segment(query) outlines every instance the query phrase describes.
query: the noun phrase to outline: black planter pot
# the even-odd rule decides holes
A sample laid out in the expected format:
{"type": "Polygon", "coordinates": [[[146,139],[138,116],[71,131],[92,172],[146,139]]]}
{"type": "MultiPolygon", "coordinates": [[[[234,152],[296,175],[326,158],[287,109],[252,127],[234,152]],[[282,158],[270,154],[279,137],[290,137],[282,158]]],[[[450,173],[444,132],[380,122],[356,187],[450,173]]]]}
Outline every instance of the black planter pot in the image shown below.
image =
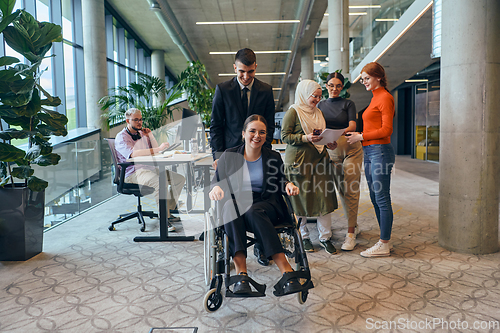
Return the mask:
{"type": "Polygon", "coordinates": [[[44,191],[38,192],[33,192],[23,185],[16,183],[14,189],[10,184],[0,189],[0,261],[20,261],[27,260],[42,252],[43,240],[44,210],[44,191]]]}

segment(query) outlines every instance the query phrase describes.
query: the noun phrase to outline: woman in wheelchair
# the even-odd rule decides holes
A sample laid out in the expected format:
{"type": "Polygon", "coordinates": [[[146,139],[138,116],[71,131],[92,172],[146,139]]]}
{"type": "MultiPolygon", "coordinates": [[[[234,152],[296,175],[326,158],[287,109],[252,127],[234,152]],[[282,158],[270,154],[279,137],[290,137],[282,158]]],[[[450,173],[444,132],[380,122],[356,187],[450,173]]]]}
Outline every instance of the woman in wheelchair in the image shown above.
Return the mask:
{"type": "Polygon", "coordinates": [[[289,273],[294,271],[287,259],[277,233],[275,226],[292,219],[284,212],[288,212],[282,197],[283,193],[291,196],[299,194],[299,188],[285,178],[283,171],[283,165],[280,154],[262,145],[266,142],[267,127],[266,120],[261,115],[252,115],[246,119],[242,132],[244,143],[237,147],[226,150],[219,160],[215,176],[212,181],[212,187],[209,198],[216,201],[222,200],[218,207],[222,207],[222,220],[229,243],[229,250],[234,262],[236,272],[239,276],[233,288],[233,293],[241,295],[252,293],[251,285],[256,286],[254,281],[248,277],[246,261],[247,251],[247,244],[246,231],[252,232],[258,242],[263,245],[265,255],[275,261],[283,276],[278,286],[282,289],[276,295],[286,295],[298,292],[303,289],[298,279],[289,273]]]}

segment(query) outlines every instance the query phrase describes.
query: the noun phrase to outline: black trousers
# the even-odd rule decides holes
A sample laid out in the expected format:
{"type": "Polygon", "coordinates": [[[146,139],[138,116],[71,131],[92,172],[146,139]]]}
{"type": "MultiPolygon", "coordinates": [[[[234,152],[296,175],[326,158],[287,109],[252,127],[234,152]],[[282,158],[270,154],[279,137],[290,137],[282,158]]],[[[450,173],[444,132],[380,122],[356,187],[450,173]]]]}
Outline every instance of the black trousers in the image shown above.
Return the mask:
{"type": "Polygon", "coordinates": [[[225,222],[230,219],[228,212],[234,209],[235,200],[228,200],[224,205],[222,209],[222,216],[224,223],[224,228],[228,236],[230,253],[234,257],[235,252],[242,251],[247,257],[247,249],[246,245],[247,241],[246,236],[247,231],[252,232],[257,241],[257,243],[261,245],[261,249],[265,256],[269,258],[276,253],[284,253],[280,240],[274,226],[280,224],[279,220],[283,216],[280,208],[273,205],[267,201],[262,201],[259,195],[254,195],[254,200],[250,209],[241,216],[227,223],[225,222]]]}

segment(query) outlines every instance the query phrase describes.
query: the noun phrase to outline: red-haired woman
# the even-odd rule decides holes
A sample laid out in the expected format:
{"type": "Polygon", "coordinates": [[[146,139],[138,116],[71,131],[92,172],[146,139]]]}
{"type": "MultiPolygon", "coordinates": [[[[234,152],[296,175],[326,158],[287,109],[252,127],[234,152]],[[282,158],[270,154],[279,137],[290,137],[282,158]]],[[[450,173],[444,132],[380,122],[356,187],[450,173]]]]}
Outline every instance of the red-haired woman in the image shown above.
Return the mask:
{"type": "Polygon", "coordinates": [[[380,240],[373,246],[360,253],[364,257],[390,256],[390,242],[393,220],[393,214],[390,193],[390,183],[392,168],[395,161],[394,149],[391,144],[390,137],[393,131],[394,105],[394,100],[387,88],[387,81],[384,68],[376,62],[371,62],[362,68],[360,81],[365,87],[367,91],[371,91],[373,95],[371,102],[363,114],[363,133],[353,132],[347,133],[349,143],[353,144],[360,141],[362,142],[364,154],[364,168],[370,194],[380,229],[380,240]]]}

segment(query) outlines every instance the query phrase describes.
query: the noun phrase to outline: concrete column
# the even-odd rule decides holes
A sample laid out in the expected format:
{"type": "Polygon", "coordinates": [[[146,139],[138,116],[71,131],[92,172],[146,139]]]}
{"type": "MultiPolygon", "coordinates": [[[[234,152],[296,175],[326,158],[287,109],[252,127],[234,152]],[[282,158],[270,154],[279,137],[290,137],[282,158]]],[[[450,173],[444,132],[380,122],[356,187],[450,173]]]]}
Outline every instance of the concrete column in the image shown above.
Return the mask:
{"type": "Polygon", "coordinates": [[[105,17],[104,0],[84,0],[82,4],[83,40],[85,71],[86,106],[87,126],[91,128],[101,128],[103,137],[107,137],[108,133],[106,126],[101,122],[101,111],[98,102],[102,97],[108,94],[106,50],[105,17]]]}
{"type": "Polygon", "coordinates": [[[291,105],[295,103],[295,95],[297,84],[298,83],[294,83],[289,85],[289,100],[287,106],[287,107],[284,111],[288,110],[288,109],[291,105]]]}
{"type": "Polygon", "coordinates": [[[314,80],[314,44],[311,44],[311,46],[307,48],[302,49],[301,56],[301,75],[302,79],[307,79],[314,80]]]}
{"type": "Polygon", "coordinates": [[[329,72],[331,73],[342,68],[342,74],[347,77],[349,70],[349,4],[349,0],[328,0],[328,42],[329,72]]]}
{"type": "MultiPolygon", "coordinates": [[[[157,77],[163,80],[165,79],[165,64],[164,55],[166,53],[162,50],[154,50],[152,51],[151,60],[151,70],[152,76],[157,77]]],[[[160,95],[158,99],[154,98],[154,105],[158,105],[162,104],[165,100],[165,94],[163,93],[164,94],[160,95]]]]}
{"type": "Polygon", "coordinates": [[[498,243],[500,175],[500,118],[497,113],[500,99],[500,45],[497,40],[500,35],[500,2],[496,0],[471,1],[467,0],[443,0],[441,78],[440,144],[439,237],[439,245],[452,251],[476,254],[485,254],[498,251],[498,243]]]}

